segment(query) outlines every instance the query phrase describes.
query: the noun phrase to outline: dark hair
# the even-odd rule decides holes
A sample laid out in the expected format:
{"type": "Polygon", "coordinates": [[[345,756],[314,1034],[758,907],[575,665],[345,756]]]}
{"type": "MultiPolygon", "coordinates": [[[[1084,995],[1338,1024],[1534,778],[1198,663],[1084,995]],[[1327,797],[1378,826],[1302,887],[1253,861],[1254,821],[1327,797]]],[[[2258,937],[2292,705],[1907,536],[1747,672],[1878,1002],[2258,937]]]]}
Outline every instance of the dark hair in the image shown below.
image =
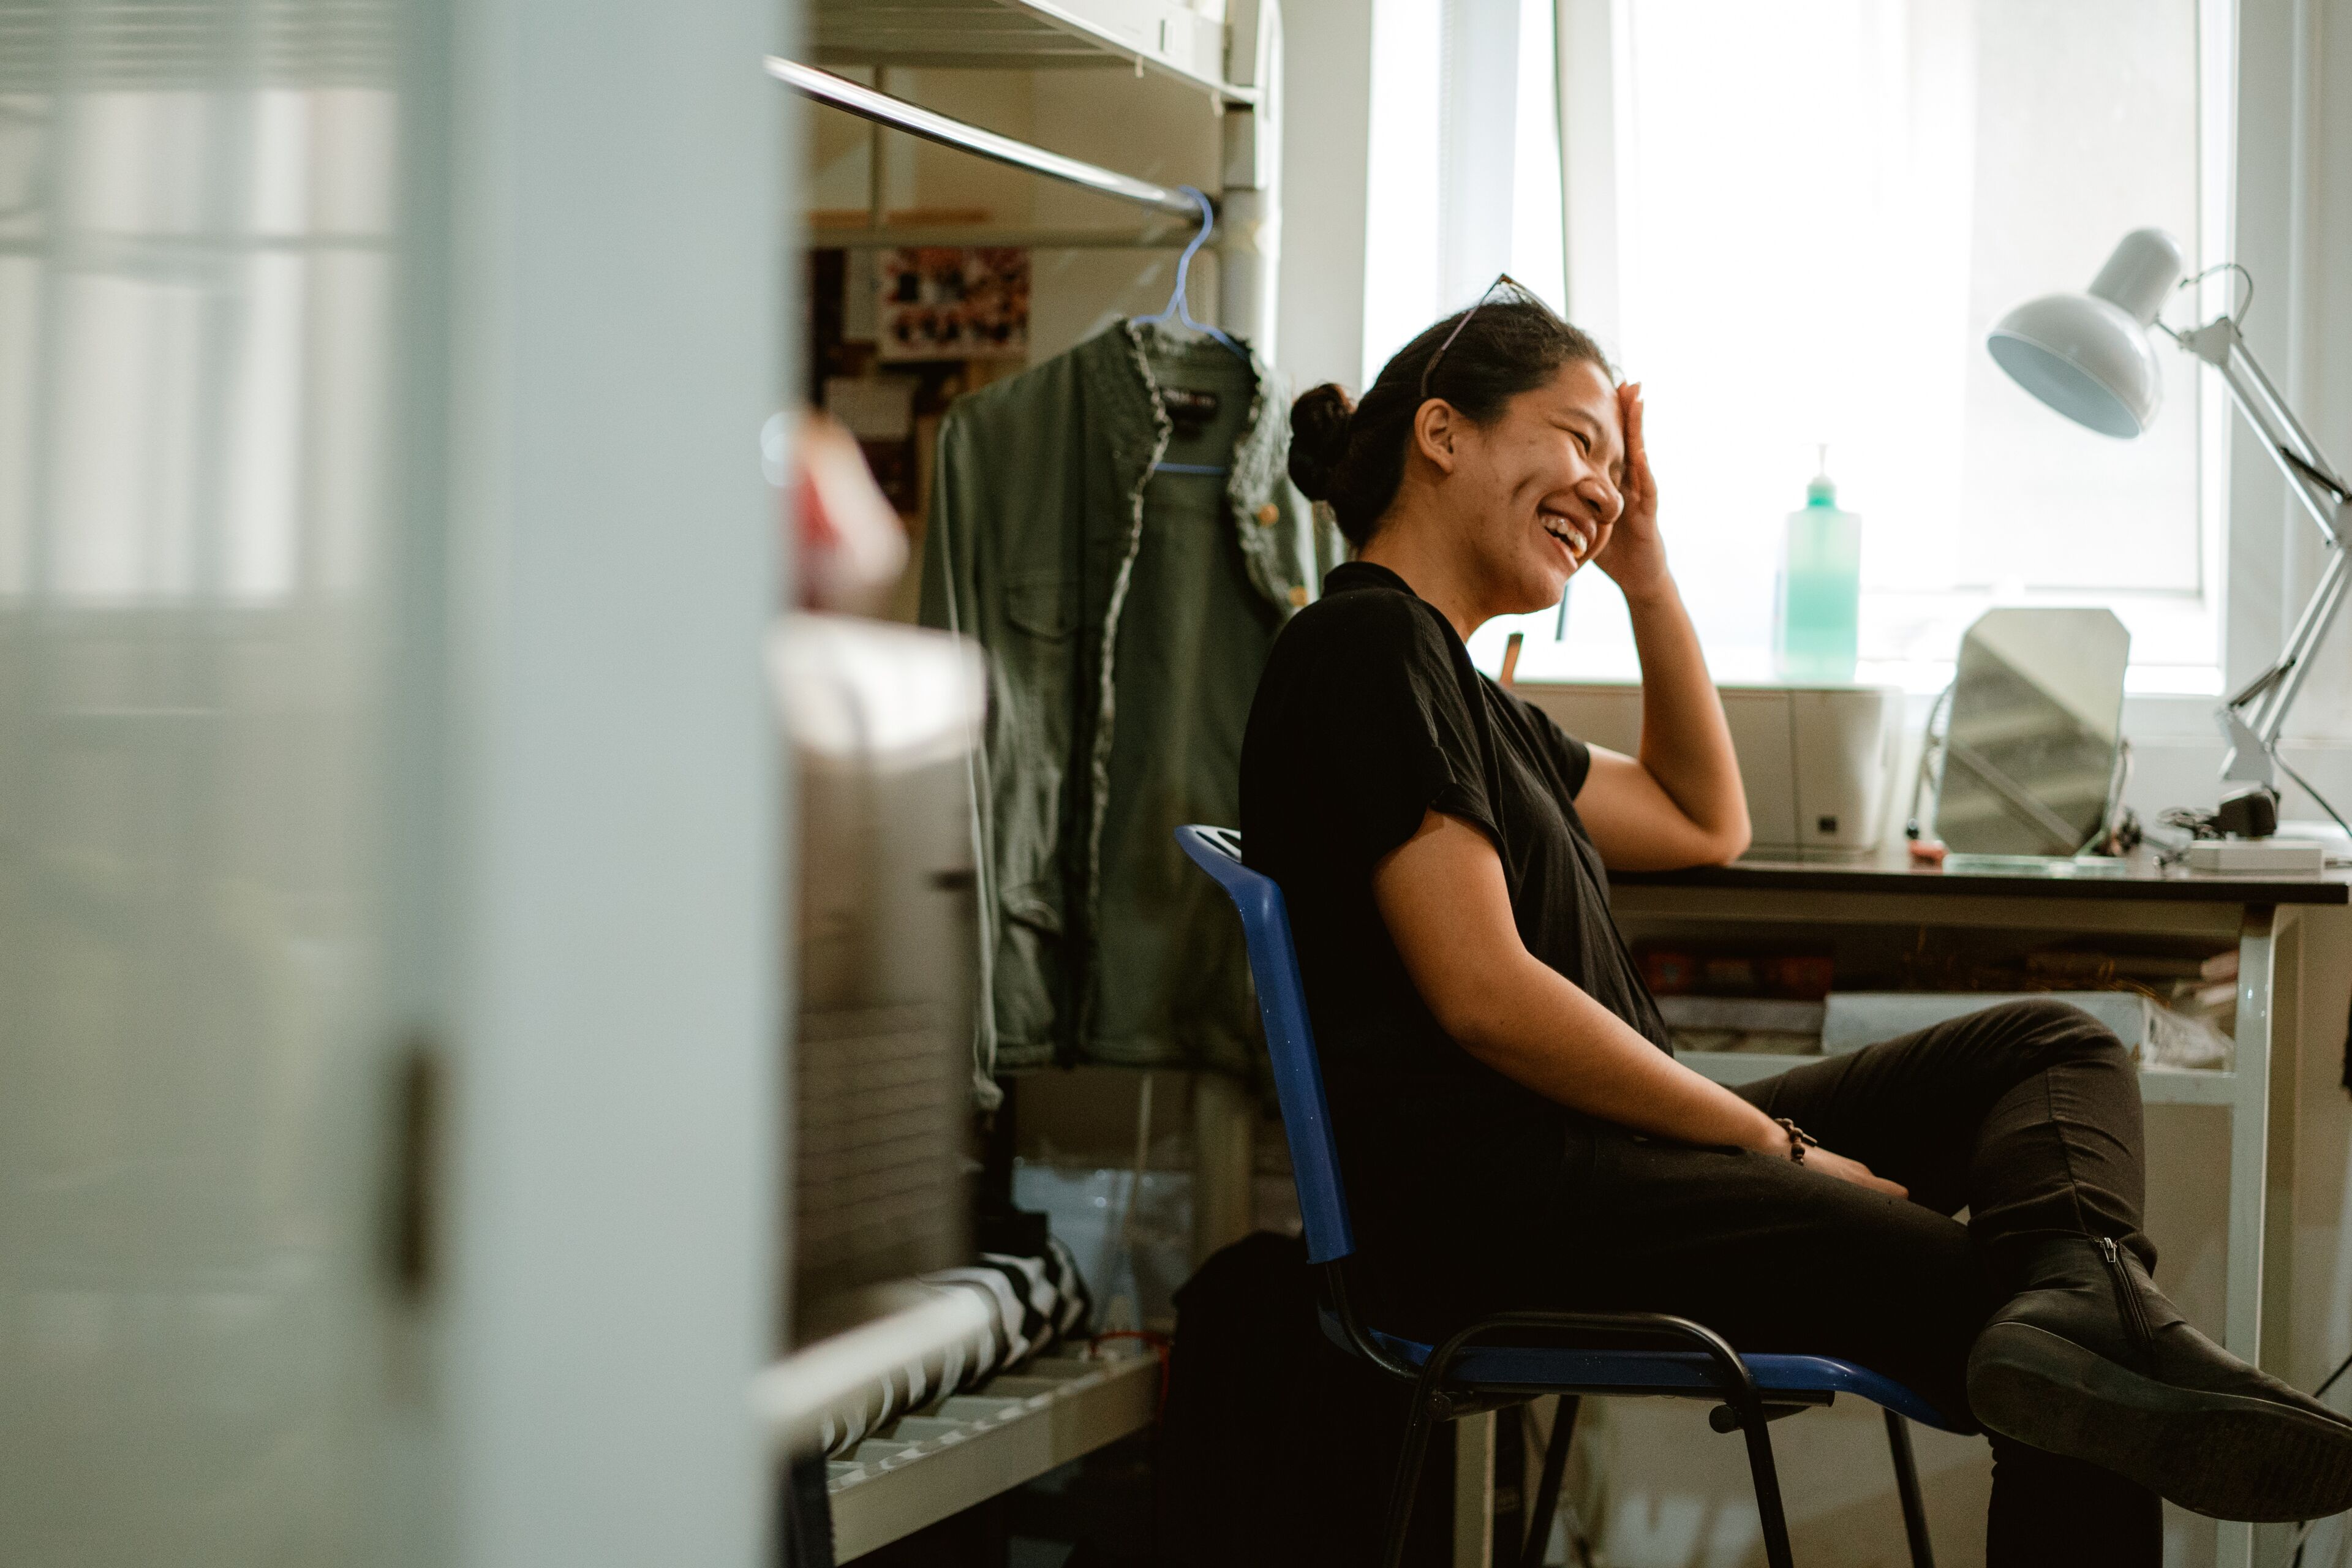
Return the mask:
{"type": "Polygon", "coordinates": [[[1360,402],[1352,402],[1337,384],[1319,384],[1294,401],[1288,473],[1305,497],[1330,503],[1341,533],[1357,547],[1367,542],[1398,491],[1415,417],[1423,403],[1423,373],[1445,345],[1429,379],[1427,397],[1442,398],[1476,425],[1491,424],[1512,398],[1549,382],[1566,363],[1589,361],[1614,378],[1612,369],[1596,342],[1530,296],[1498,296],[1433,324],[1391,358],[1360,402]]]}

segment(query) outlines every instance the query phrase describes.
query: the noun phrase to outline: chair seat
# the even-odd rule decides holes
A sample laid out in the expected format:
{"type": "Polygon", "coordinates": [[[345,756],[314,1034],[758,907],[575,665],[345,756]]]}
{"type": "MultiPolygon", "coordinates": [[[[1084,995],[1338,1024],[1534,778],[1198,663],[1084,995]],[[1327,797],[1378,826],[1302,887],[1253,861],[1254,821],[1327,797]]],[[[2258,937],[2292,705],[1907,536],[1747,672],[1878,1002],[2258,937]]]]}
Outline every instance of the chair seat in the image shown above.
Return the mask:
{"type": "MultiPolygon", "coordinates": [[[[1496,1344],[1466,1347],[1454,1361],[1455,1373],[1462,1385],[1533,1386],[1567,1392],[1707,1395],[1721,1388],[1708,1358],[1699,1352],[1620,1351],[1496,1344]]],[[[1816,1355],[1757,1353],[1741,1355],[1761,1394],[1820,1397],[1851,1394],[1917,1423],[1948,1432],[1972,1434],[1979,1428],[1949,1417],[1904,1385],[1859,1365],[1816,1355]]],[[[1371,1330],[1371,1335],[1391,1354],[1417,1369],[1433,1353],[1432,1345],[1371,1330]]],[[[1337,1318],[1326,1309],[1319,1313],[1323,1333],[1343,1351],[1349,1347],[1337,1318]]]]}

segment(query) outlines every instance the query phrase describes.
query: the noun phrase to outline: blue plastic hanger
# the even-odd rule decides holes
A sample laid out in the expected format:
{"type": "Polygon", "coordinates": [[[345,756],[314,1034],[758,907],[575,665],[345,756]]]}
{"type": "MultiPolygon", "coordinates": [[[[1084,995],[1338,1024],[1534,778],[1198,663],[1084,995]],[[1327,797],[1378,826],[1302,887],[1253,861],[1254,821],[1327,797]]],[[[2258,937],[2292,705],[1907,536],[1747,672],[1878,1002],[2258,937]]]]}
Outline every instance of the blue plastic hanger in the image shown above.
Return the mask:
{"type": "MultiPolygon", "coordinates": [[[[1169,304],[1158,314],[1137,318],[1139,324],[1165,326],[1171,321],[1213,339],[1248,363],[1249,352],[1222,330],[1194,319],[1190,312],[1187,288],[1191,263],[1214,232],[1214,208],[1205,194],[1193,186],[1179,186],[1199,205],[1202,225],[1181,256],[1169,304]]],[[[1154,472],[1220,477],[1229,473],[1225,467],[1196,464],[1161,463],[1154,466],[1154,472]]]]}
{"type": "Polygon", "coordinates": [[[1222,330],[1194,319],[1190,313],[1188,295],[1189,269],[1192,260],[1215,231],[1214,208],[1209,197],[1199,189],[1188,185],[1177,187],[1193,199],[1200,208],[1201,226],[1181,254],[1175,273],[1174,285],[1167,306],[1159,313],[1136,319],[1142,324],[1163,325],[1173,322],[1211,338],[1247,362],[1248,351],[1222,330]]]}

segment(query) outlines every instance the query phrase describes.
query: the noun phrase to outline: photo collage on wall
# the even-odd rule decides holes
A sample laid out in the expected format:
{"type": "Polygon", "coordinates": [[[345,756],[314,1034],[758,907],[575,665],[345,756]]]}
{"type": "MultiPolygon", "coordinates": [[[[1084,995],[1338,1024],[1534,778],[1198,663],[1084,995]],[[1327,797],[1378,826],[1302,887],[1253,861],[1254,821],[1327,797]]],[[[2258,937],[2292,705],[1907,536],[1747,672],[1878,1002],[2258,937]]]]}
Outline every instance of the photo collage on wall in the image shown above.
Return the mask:
{"type": "Polygon", "coordinates": [[[1024,248],[936,247],[884,252],[879,268],[878,350],[884,363],[948,359],[1022,360],[1026,358],[1030,306],[1030,253],[1024,248]]]}

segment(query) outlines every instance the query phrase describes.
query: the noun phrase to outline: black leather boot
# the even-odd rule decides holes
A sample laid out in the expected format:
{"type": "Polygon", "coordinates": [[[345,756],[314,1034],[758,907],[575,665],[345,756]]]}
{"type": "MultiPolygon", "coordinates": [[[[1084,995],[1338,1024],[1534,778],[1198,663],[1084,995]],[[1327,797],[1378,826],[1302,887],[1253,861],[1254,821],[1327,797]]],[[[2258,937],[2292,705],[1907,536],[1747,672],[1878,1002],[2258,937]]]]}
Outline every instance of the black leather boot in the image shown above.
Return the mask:
{"type": "Polygon", "coordinates": [[[2109,1239],[2056,1238],[2037,1250],[2019,1294],[1994,1314],[1975,1342],[1968,1367],[1968,1394],[1979,1422],[1990,1430],[2046,1451],[2091,1461],[2201,1515],[2236,1521],[2268,1521],[2313,1520],[2352,1508],[2352,1421],[2238,1359],[2192,1328],[2157,1289],[2136,1256],[2109,1239]]]}

